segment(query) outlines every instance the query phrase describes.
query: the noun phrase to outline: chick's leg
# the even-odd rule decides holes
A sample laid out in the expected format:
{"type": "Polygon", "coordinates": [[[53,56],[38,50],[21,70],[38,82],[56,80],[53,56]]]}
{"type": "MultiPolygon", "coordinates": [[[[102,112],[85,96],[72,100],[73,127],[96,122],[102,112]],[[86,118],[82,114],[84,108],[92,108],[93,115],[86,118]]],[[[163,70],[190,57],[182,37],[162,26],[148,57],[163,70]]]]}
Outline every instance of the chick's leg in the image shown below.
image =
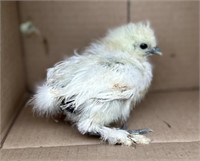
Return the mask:
{"type": "Polygon", "coordinates": [[[130,134],[141,134],[142,135],[147,134],[151,132],[153,132],[153,130],[149,128],[138,129],[130,130],[128,128],[127,124],[123,124],[120,128],[120,129],[128,131],[130,134]]]}
{"type": "Polygon", "coordinates": [[[152,129],[148,128],[144,128],[142,129],[138,129],[130,130],[126,130],[131,134],[141,134],[142,135],[147,134],[153,131],[152,129]]]}
{"type": "Polygon", "coordinates": [[[138,134],[132,134],[125,130],[114,128],[110,128],[96,124],[93,123],[88,120],[87,121],[83,121],[79,123],[77,123],[78,129],[82,134],[88,133],[99,134],[102,140],[106,141],[110,144],[121,144],[130,146],[136,144],[149,144],[150,140],[150,139],[142,135],[138,134]]]}

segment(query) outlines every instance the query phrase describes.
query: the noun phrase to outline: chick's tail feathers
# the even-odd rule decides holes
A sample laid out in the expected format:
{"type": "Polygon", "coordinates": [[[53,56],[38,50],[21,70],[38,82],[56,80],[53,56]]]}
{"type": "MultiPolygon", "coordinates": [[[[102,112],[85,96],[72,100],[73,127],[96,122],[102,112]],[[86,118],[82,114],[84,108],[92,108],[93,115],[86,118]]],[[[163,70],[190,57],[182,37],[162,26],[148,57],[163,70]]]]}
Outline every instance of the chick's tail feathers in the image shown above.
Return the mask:
{"type": "Polygon", "coordinates": [[[28,104],[33,106],[33,111],[40,115],[44,116],[50,116],[58,114],[60,112],[59,103],[58,105],[59,101],[58,100],[59,98],[55,90],[48,86],[49,85],[44,84],[44,85],[38,87],[36,93],[28,102],[28,104]]]}

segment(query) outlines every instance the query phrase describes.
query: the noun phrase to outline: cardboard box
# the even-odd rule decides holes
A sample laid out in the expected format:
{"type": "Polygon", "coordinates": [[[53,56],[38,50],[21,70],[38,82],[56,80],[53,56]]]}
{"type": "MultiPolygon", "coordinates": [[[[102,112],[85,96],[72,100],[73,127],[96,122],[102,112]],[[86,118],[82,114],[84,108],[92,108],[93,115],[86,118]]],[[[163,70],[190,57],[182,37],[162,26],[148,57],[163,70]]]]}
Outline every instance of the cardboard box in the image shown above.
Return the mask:
{"type": "Polygon", "coordinates": [[[199,54],[199,1],[127,1],[123,1],[73,1],[61,1],[25,2],[26,1],[15,2],[1,1],[1,112],[0,130],[1,138],[1,145],[0,156],[2,161],[41,161],[90,160],[96,161],[99,160],[127,160],[142,161],[146,160],[161,161],[171,160],[172,161],[196,161],[200,159],[199,154],[199,93],[199,54]],[[138,146],[134,149],[133,147],[117,146],[107,145],[95,137],[82,136],[77,130],[66,123],[62,122],[56,122],[50,118],[41,118],[33,115],[30,107],[25,108],[24,105],[30,95],[34,90],[35,86],[45,78],[46,69],[66,56],[72,55],[74,49],[81,49],[90,42],[104,35],[108,28],[127,23],[129,21],[135,22],[147,19],[151,21],[152,25],[155,30],[160,46],[164,54],[162,57],[153,57],[152,61],[155,67],[154,72],[155,77],[150,91],[144,100],[135,108],[130,117],[128,124],[130,129],[134,129],[146,127],[152,128],[154,132],[148,136],[154,140],[150,145],[138,146]],[[40,30],[42,37],[34,35],[28,36],[24,36],[19,31],[20,24],[28,20],[32,21],[35,26],[40,30]]]}

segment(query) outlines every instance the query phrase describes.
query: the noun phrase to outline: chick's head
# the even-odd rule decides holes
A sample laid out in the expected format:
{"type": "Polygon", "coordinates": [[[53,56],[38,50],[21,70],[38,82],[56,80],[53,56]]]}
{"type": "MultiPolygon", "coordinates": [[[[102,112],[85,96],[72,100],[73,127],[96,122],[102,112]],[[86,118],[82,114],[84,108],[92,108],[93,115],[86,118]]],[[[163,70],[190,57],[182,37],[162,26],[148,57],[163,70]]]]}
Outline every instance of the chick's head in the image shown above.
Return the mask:
{"type": "Polygon", "coordinates": [[[160,49],[157,46],[156,38],[154,33],[155,32],[151,29],[149,21],[145,22],[142,22],[134,24],[135,23],[130,23],[126,25],[113,29],[109,31],[104,39],[105,43],[110,49],[129,53],[130,54],[138,56],[146,56],[153,55],[158,54],[156,55],[161,55],[160,49]]]}

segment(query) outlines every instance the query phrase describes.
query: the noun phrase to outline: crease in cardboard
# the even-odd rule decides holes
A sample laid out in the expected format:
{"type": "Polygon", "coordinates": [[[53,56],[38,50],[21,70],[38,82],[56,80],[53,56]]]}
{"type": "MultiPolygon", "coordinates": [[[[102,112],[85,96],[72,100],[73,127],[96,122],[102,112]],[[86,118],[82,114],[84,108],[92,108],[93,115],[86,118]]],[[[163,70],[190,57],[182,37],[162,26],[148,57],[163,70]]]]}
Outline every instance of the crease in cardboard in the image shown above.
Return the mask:
{"type": "Polygon", "coordinates": [[[18,105],[16,105],[20,108],[18,108],[18,112],[16,112],[7,124],[7,128],[3,130],[2,134],[1,132],[1,138],[2,136],[1,141],[0,148],[2,148],[5,141],[7,137],[7,136],[9,133],[12,127],[20,114],[23,109],[25,104],[26,104],[27,99],[29,96],[28,92],[27,94],[26,92],[21,98],[21,100],[20,100],[18,105]]]}
{"type": "MultiPolygon", "coordinates": [[[[110,145],[106,143],[97,143],[91,144],[87,143],[85,144],[74,144],[64,145],[60,146],[62,145],[48,146],[32,146],[16,147],[4,147],[4,145],[1,149],[7,150],[22,149],[30,149],[45,148],[54,148],[59,147],[57,148],[64,147],[77,147],[92,146],[110,146],[115,147],[119,146],[120,147],[125,147],[121,145],[110,145]]],[[[163,145],[168,144],[172,144],[187,143],[196,143],[200,145],[200,140],[195,140],[197,141],[173,141],[167,142],[169,141],[163,142],[164,141],[160,142],[152,142],[149,144],[154,144],[158,145],[159,144],[163,145]]],[[[150,146],[148,145],[136,145],[136,147],[146,146],[150,146]]],[[[127,147],[130,148],[134,148],[132,145],[131,147],[127,147]]]]}
{"type": "Polygon", "coordinates": [[[3,159],[7,159],[10,161],[16,161],[16,159],[25,161],[42,160],[42,161],[51,160],[57,161],[64,160],[135,160],[139,161],[150,160],[160,160],[158,161],[167,160],[181,160],[185,159],[185,161],[192,160],[199,158],[198,149],[199,143],[194,143],[178,143],[170,144],[172,143],[166,144],[152,144],[148,146],[139,146],[135,149],[131,147],[113,146],[106,145],[94,146],[81,146],[63,147],[41,148],[37,148],[15,149],[11,149],[1,150],[3,159]],[[11,153],[13,157],[9,157],[11,153]]]}

